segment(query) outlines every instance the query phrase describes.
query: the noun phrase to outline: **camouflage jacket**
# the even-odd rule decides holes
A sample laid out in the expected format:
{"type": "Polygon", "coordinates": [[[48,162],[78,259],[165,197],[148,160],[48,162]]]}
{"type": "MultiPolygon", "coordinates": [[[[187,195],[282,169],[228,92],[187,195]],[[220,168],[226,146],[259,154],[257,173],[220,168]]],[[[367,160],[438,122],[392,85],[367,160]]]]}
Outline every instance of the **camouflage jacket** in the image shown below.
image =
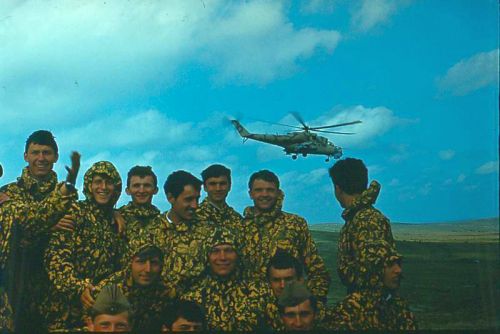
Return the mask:
{"type": "Polygon", "coordinates": [[[307,285],[312,294],[321,300],[325,302],[330,282],[330,277],[323,260],[318,253],[316,245],[307,226],[307,222],[300,216],[281,211],[284,195],[281,193],[275,206],[271,212],[255,215],[254,207],[246,207],[244,214],[244,220],[245,228],[243,250],[243,258],[244,264],[252,277],[267,281],[267,265],[276,252],[278,248],[286,251],[303,263],[305,272],[307,276],[307,285]]]}
{"type": "Polygon", "coordinates": [[[237,279],[235,274],[232,278],[224,280],[219,279],[212,275],[208,274],[205,278],[197,283],[181,296],[181,299],[194,301],[200,305],[205,309],[208,330],[212,331],[251,332],[259,332],[273,329],[284,329],[281,327],[275,327],[281,325],[277,306],[273,302],[273,294],[268,285],[258,281],[249,281],[237,279]]]}
{"type": "Polygon", "coordinates": [[[132,201],[118,209],[118,212],[122,215],[126,222],[126,234],[127,240],[140,239],[144,233],[148,234],[148,226],[153,220],[157,219],[160,215],[160,210],[155,206],[151,204],[149,205],[140,206],[135,204],[132,201]]]}
{"type": "Polygon", "coordinates": [[[243,217],[236,211],[231,207],[225,203],[223,207],[219,208],[213,205],[206,197],[200,204],[196,212],[199,221],[210,222],[216,225],[220,225],[231,229],[235,231],[241,231],[243,227],[242,223],[243,217]]]}
{"type": "Polygon", "coordinates": [[[102,280],[120,269],[120,259],[125,250],[125,241],[118,236],[117,227],[114,223],[111,212],[105,212],[91,200],[80,201],[70,212],[75,222],[75,228],[73,232],[60,231],[54,232],[49,244],[45,259],[50,280],[52,284],[45,310],[49,323],[49,330],[62,329],[73,329],[82,326],[82,307],[80,301],[80,295],[89,284],[95,285],[102,280]]]}
{"type": "Polygon", "coordinates": [[[366,244],[373,241],[384,240],[395,248],[395,243],[392,234],[389,220],[379,211],[373,207],[380,190],[380,186],[376,181],[372,181],[368,189],[365,191],[353,202],[352,206],[344,210],[342,216],[346,222],[342,228],[339,237],[337,261],[338,265],[338,274],[343,284],[348,288],[348,293],[358,289],[359,282],[359,276],[367,270],[360,263],[359,258],[364,255],[362,254],[366,249],[366,244]]]}
{"type": "Polygon", "coordinates": [[[28,205],[24,203],[10,200],[0,205],[0,301],[0,329],[13,329],[12,311],[4,284],[3,279],[3,272],[6,266],[11,250],[12,232],[15,227],[22,229],[31,227],[39,224],[39,221],[57,221],[69,208],[76,194],[65,196],[61,195],[57,189],[53,191],[41,202],[28,205]]]}
{"type": "Polygon", "coordinates": [[[167,218],[168,212],[164,212],[161,216],[151,227],[149,230],[153,237],[155,242],[164,252],[164,262],[162,270],[162,276],[167,286],[175,286],[177,290],[175,295],[178,296],[196,281],[201,279],[200,276],[205,269],[206,255],[211,247],[207,241],[210,239],[213,233],[214,227],[208,224],[194,220],[187,222],[174,223],[167,218]]]}

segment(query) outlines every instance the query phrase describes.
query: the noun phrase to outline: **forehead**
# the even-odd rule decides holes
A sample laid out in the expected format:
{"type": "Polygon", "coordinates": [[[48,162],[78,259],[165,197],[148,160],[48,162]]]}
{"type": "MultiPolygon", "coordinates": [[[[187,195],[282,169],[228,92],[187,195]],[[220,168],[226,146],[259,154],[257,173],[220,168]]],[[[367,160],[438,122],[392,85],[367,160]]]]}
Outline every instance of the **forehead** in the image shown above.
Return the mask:
{"type": "Polygon", "coordinates": [[[107,314],[103,314],[97,315],[94,319],[94,323],[96,324],[105,322],[114,323],[128,323],[128,312],[122,312],[122,313],[114,315],[107,314]]]}
{"type": "Polygon", "coordinates": [[[216,245],[212,247],[212,250],[222,250],[233,249],[233,245],[229,244],[218,244],[220,245],[216,245]]]}
{"type": "Polygon", "coordinates": [[[256,189],[260,188],[261,189],[265,188],[268,189],[270,188],[277,189],[277,187],[274,183],[266,181],[262,179],[256,179],[253,181],[252,188],[252,189],[256,189]]]}
{"type": "Polygon", "coordinates": [[[130,177],[130,184],[134,184],[141,183],[141,184],[145,183],[149,183],[153,184],[154,183],[154,179],[151,175],[141,176],[135,175],[130,177]]]}
{"type": "Polygon", "coordinates": [[[292,313],[290,312],[297,313],[304,311],[310,311],[312,312],[313,310],[309,299],[308,299],[303,302],[295,306],[287,307],[284,308],[284,312],[287,313],[292,313]]]}
{"type": "Polygon", "coordinates": [[[92,177],[92,182],[97,182],[105,180],[109,181],[110,180],[112,179],[108,176],[103,174],[97,174],[92,177]]]}
{"type": "Polygon", "coordinates": [[[178,326],[183,325],[200,326],[201,326],[201,322],[196,322],[190,321],[181,316],[174,321],[173,325],[177,325],[178,326]]]}
{"type": "Polygon", "coordinates": [[[200,195],[200,191],[196,189],[195,189],[193,185],[185,185],[183,190],[179,196],[180,197],[192,197],[192,196],[196,197],[200,195]]]}
{"type": "Polygon", "coordinates": [[[204,182],[208,184],[211,183],[224,183],[224,182],[228,183],[229,181],[227,176],[220,176],[216,177],[210,177],[204,182]]]}
{"type": "Polygon", "coordinates": [[[37,150],[42,151],[48,151],[55,152],[53,148],[51,146],[38,144],[36,143],[30,143],[28,147],[28,151],[33,151],[37,150]]]}
{"type": "Polygon", "coordinates": [[[294,268],[278,269],[275,268],[271,266],[270,271],[270,276],[274,278],[280,278],[296,276],[296,273],[294,268]]]}

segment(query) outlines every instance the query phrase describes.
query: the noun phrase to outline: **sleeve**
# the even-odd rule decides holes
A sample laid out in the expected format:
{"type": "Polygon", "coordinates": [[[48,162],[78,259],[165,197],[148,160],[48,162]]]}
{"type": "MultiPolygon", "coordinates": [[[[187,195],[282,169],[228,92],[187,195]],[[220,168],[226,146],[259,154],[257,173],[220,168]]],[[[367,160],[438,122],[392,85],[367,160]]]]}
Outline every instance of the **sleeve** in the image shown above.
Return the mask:
{"type": "MultiPolygon", "coordinates": [[[[58,231],[53,233],[50,240],[45,256],[45,261],[49,279],[55,288],[62,293],[74,296],[79,296],[90,283],[90,279],[82,279],[78,278],[75,267],[73,254],[75,249],[75,243],[79,233],[78,226],[75,226],[74,232],[58,231]]],[[[78,209],[69,211],[74,215],[76,225],[78,225],[80,219],[78,209]]]]}

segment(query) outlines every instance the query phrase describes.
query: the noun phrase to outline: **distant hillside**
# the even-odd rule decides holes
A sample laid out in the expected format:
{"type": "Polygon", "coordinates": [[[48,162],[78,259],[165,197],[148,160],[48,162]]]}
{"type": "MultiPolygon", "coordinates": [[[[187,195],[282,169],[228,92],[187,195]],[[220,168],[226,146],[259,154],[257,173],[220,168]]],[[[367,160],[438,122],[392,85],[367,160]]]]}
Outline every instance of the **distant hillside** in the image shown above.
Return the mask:
{"type": "MultiPolygon", "coordinates": [[[[466,221],[435,223],[416,224],[400,223],[393,223],[391,224],[394,237],[398,240],[414,241],[465,242],[469,241],[480,242],[499,242],[499,218],[489,218],[487,219],[482,219],[466,221]]],[[[339,232],[344,224],[332,223],[324,223],[320,224],[310,225],[310,229],[316,231],[320,231],[339,232]]]]}

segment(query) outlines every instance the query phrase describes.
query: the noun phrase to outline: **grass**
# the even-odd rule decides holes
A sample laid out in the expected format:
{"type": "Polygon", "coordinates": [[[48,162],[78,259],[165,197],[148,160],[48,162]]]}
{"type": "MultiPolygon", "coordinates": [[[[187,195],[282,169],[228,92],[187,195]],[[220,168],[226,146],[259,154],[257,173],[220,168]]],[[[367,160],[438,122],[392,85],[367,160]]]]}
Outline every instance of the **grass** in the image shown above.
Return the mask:
{"type": "MultiPolygon", "coordinates": [[[[486,234],[490,233],[489,237],[470,238],[465,242],[452,236],[446,241],[447,235],[442,229],[458,229],[450,224],[444,224],[437,236],[426,236],[425,241],[397,240],[398,251],[404,256],[404,279],[400,292],[409,302],[418,320],[421,329],[446,329],[451,330],[466,329],[470,330],[485,329],[500,329],[500,265],[498,235],[492,239],[490,230],[481,231],[486,234]]],[[[332,283],[328,299],[330,305],[339,301],[345,296],[345,288],[341,284],[336,272],[336,260],[338,237],[338,231],[329,231],[323,227],[311,231],[332,278],[332,283]]],[[[440,229],[435,226],[431,226],[432,235],[440,229]]],[[[418,227],[424,236],[423,227],[418,227]]]]}

